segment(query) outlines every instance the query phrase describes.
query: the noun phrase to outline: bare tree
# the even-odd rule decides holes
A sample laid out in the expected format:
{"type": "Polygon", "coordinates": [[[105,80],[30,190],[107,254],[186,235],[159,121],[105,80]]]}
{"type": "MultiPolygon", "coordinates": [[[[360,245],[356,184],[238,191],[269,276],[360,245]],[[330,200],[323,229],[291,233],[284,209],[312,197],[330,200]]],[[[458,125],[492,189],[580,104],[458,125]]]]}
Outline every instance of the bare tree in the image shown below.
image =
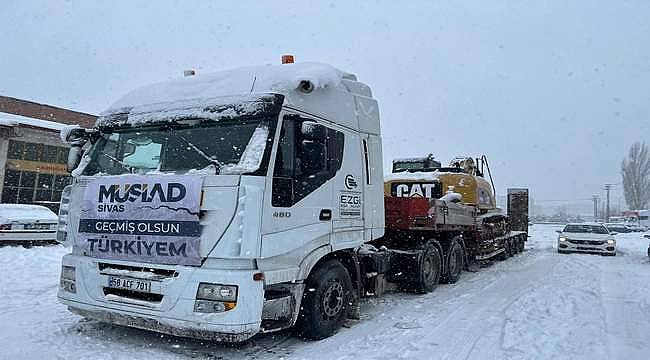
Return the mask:
{"type": "Polygon", "coordinates": [[[645,143],[637,142],[630,147],[627,158],[623,160],[621,167],[623,182],[624,193],[626,201],[630,209],[635,210],[644,209],[650,202],[650,157],[649,150],[645,143]]]}

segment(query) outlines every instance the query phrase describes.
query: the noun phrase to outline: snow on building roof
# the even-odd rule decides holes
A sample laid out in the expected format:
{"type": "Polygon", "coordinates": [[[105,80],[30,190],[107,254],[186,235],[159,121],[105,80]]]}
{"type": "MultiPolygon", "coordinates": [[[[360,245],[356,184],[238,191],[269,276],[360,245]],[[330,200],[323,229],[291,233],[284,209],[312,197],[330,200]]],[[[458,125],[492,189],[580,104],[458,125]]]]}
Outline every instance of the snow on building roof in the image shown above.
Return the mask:
{"type": "Polygon", "coordinates": [[[59,131],[67,125],[65,124],[44,120],[36,119],[24,116],[0,112],[0,125],[3,126],[10,126],[10,127],[23,125],[47,129],[52,130],[59,131]]]}
{"type": "Polygon", "coordinates": [[[117,101],[101,114],[96,126],[132,125],[191,117],[215,120],[242,115],[253,115],[259,112],[265,97],[268,105],[268,95],[284,95],[284,106],[292,107],[355,128],[362,128],[379,134],[378,108],[368,86],[357,81],[356,77],[325,64],[307,62],[303,63],[245,67],[208,74],[199,74],[145,86],[131,91],[117,101]],[[309,81],[313,86],[313,90],[305,92],[298,89],[302,81],[309,81]]]}

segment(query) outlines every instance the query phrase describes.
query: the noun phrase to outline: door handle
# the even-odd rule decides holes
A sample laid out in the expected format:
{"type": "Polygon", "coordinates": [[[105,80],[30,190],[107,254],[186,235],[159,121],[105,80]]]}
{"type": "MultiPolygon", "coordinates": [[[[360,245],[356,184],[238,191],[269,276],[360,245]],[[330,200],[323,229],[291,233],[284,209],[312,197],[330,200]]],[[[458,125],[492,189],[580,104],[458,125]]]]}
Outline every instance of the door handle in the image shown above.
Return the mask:
{"type": "Polygon", "coordinates": [[[330,209],[322,209],[320,212],[319,216],[319,220],[324,221],[328,221],[332,219],[332,210],[330,209]]]}

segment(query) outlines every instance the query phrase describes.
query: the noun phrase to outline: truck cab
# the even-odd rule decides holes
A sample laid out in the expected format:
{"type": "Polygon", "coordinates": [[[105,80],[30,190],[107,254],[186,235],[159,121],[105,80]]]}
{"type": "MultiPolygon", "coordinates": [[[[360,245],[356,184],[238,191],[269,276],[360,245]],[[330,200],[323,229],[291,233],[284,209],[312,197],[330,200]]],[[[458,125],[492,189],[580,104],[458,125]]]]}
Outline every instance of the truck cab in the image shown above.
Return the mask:
{"type": "Polygon", "coordinates": [[[384,213],[381,139],[378,107],[369,88],[354,76],[327,65],[313,63],[289,64],[243,68],[211,74],[189,76],[140,88],[124,96],[101,115],[93,129],[68,128],[61,135],[72,146],[69,163],[75,181],[65,189],[60,212],[57,238],[72,249],[63,259],[58,299],[74,312],[88,318],[177,335],[224,341],[243,341],[260,332],[280,330],[297,324],[308,338],[331,336],[358,302],[360,281],[354,258],[357,248],[384,235],[384,213]]]}

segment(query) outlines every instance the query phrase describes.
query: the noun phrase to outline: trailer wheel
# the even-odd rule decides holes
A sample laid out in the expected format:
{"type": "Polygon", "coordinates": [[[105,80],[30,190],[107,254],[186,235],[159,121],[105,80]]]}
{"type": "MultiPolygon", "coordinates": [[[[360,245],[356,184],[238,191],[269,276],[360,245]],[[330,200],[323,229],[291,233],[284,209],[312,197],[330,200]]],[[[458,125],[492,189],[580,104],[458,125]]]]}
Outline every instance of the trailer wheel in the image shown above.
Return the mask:
{"type": "Polygon", "coordinates": [[[507,260],[508,256],[509,258],[508,251],[508,243],[506,242],[504,242],[503,246],[504,251],[503,251],[496,256],[497,260],[502,261],[507,260]]]}
{"type": "Polygon", "coordinates": [[[442,257],[438,247],[432,242],[427,243],[419,262],[414,275],[413,290],[418,293],[428,293],[433,291],[437,285],[439,283],[442,269],[442,257]]]}
{"type": "Polygon", "coordinates": [[[523,235],[519,237],[517,241],[517,250],[520,254],[521,253],[524,251],[525,245],[525,240],[524,235],[523,235]]]}
{"type": "Polygon", "coordinates": [[[335,260],[329,260],[318,267],[308,278],[303,296],[301,309],[296,326],[297,334],[301,337],[310,340],[319,340],[331,336],[343,325],[353,301],[352,289],[352,283],[349,273],[341,263],[335,260]]]}
{"type": "Polygon", "coordinates": [[[448,252],[446,264],[446,269],[444,278],[444,282],[453,284],[457,282],[460,277],[464,267],[464,261],[465,255],[461,244],[458,238],[454,238],[448,252]]]}

